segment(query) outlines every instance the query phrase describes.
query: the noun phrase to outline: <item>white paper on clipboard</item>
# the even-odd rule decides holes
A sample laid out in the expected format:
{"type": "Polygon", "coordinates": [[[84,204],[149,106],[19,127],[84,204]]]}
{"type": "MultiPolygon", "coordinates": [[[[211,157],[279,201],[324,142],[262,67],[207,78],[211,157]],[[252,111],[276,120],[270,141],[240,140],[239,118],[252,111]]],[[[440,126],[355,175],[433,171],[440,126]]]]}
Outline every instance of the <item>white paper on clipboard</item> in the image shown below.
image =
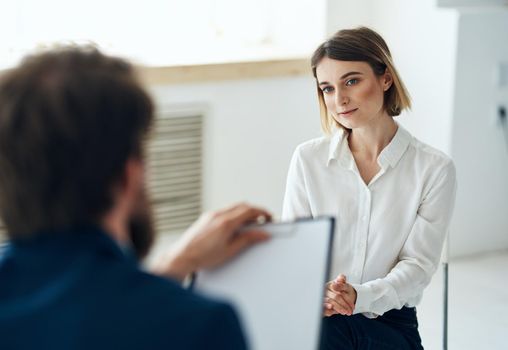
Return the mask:
{"type": "Polygon", "coordinates": [[[334,218],[327,218],[308,219],[284,223],[270,223],[258,226],[273,236],[270,240],[249,249],[224,266],[217,269],[200,271],[194,282],[194,287],[197,292],[215,298],[227,301],[233,305],[238,312],[250,346],[251,350],[294,349],[310,350],[318,348],[323,308],[324,285],[328,281],[334,230],[334,218]]]}

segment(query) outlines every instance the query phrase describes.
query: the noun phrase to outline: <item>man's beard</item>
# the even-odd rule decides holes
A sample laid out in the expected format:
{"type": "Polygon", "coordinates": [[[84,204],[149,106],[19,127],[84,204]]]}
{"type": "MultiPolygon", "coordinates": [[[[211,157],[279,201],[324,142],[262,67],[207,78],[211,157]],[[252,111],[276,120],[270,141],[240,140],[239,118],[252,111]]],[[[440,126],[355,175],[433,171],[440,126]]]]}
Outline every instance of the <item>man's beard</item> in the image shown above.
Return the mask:
{"type": "Polygon", "coordinates": [[[148,198],[147,190],[143,188],[140,192],[139,198],[136,202],[136,207],[129,220],[129,235],[134,253],[139,260],[143,260],[149,252],[155,239],[155,234],[154,223],[151,204],[148,198]]]}

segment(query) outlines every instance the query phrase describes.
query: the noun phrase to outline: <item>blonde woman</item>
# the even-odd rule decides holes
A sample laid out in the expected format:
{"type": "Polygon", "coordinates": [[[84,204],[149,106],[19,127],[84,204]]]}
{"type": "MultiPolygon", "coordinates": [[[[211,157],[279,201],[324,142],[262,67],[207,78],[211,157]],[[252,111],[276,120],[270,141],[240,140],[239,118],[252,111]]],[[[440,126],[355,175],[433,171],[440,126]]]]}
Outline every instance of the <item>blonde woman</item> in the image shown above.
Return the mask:
{"type": "Polygon", "coordinates": [[[321,109],[321,121],[325,136],[305,142],[297,147],[290,165],[283,209],[283,218],[288,219],[307,216],[332,215],[337,217],[337,223],[332,268],[334,279],[327,284],[324,302],[323,338],[322,347],[328,349],[422,349],[415,308],[438,265],[455,199],[456,180],[454,163],[445,154],[419,141],[393,119],[405,109],[411,108],[409,95],[393,64],[390,52],[383,38],[371,29],[363,27],[339,32],[318,47],[314,53],[311,62],[321,109]]]}

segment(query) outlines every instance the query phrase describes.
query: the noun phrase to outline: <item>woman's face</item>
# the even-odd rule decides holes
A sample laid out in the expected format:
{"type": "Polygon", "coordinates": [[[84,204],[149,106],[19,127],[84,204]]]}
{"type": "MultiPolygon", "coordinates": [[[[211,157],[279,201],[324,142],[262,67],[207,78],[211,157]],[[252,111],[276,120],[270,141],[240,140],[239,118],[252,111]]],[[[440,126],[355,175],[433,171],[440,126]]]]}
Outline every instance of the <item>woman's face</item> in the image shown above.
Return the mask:
{"type": "Polygon", "coordinates": [[[389,89],[392,83],[392,78],[390,74],[386,73],[380,76],[376,76],[368,63],[360,61],[344,61],[336,60],[325,57],[318,63],[316,70],[316,74],[319,87],[323,93],[324,101],[328,111],[336,122],[349,129],[352,129],[367,126],[377,118],[385,114],[384,103],[384,92],[389,89]]]}

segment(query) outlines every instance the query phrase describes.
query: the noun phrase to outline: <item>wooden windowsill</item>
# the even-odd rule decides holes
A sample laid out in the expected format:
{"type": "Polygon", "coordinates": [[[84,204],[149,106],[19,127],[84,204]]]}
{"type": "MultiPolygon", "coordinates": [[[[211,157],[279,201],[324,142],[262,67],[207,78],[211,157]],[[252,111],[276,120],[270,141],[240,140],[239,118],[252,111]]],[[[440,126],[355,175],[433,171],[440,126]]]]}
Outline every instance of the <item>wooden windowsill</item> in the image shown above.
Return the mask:
{"type": "Polygon", "coordinates": [[[156,85],[163,85],[187,83],[195,83],[215,81],[234,80],[264,78],[286,76],[292,76],[311,75],[310,62],[308,59],[288,59],[284,60],[255,61],[247,62],[227,63],[213,64],[172,66],[164,67],[140,67],[139,71],[142,81],[146,84],[151,86],[156,85]]]}
{"type": "MultiPolygon", "coordinates": [[[[138,69],[140,77],[143,83],[150,86],[189,83],[196,83],[216,81],[235,80],[263,78],[291,76],[311,76],[310,60],[299,58],[297,59],[272,60],[212,64],[151,67],[142,66],[138,69]]],[[[7,70],[0,70],[0,75],[7,70]]]]}

